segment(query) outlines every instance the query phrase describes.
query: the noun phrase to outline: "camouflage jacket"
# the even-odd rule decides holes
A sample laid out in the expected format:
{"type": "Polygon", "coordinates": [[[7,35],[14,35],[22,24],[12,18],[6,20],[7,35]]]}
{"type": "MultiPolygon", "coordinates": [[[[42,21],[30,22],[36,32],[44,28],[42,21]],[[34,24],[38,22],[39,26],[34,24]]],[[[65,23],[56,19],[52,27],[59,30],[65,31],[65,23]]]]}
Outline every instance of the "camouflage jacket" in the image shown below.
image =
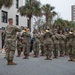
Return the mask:
{"type": "Polygon", "coordinates": [[[13,25],[8,25],[5,29],[5,40],[9,39],[16,40],[16,33],[22,31],[20,29],[13,25]]]}
{"type": "Polygon", "coordinates": [[[53,43],[55,44],[59,44],[59,40],[60,38],[59,34],[56,34],[52,36],[53,43]]]}
{"type": "Polygon", "coordinates": [[[8,25],[5,29],[5,45],[3,46],[8,47],[6,46],[10,47],[9,46],[11,47],[12,45],[13,48],[16,47],[16,33],[22,31],[20,29],[15,26],[11,25],[8,25]]]}
{"type": "Polygon", "coordinates": [[[43,37],[44,37],[44,44],[52,44],[53,43],[52,40],[52,33],[50,32],[46,32],[43,37]]]}
{"type": "Polygon", "coordinates": [[[59,43],[65,43],[66,39],[66,36],[62,34],[63,35],[60,35],[59,43]]]}
{"type": "Polygon", "coordinates": [[[23,37],[23,41],[21,42],[26,43],[30,43],[30,39],[31,39],[30,33],[26,32],[23,32],[22,37],[23,37]]]}

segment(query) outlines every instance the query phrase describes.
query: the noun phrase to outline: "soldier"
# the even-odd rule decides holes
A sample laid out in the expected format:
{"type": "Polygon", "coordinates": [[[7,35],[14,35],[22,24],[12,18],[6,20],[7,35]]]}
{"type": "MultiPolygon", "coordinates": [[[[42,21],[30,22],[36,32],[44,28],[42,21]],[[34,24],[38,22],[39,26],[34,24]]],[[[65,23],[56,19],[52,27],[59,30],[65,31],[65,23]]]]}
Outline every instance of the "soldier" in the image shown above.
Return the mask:
{"type": "Polygon", "coordinates": [[[64,56],[65,48],[65,44],[66,38],[61,29],[60,34],[60,38],[59,43],[60,53],[60,57],[63,57],[64,56]]]}
{"type": "Polygon", "coordinates": [[[44,31],[41,33],[40,40],[41,46],[40,44],[41,48],[41,56],[44,56],[45,55],[44,44],[44,40],[43,36],[45,32],[44,31]]]}
{"type": "Polygon", "coordinates": [[[17,39],[17,53],[18,53],[17,57],[20,57],[22,50],[22,41],[21,43],[22,37],[21,39],[21,34],[22,33],[18,32],[17,39]]]}
{"type": "Polygon", "coordinates": [[[5,31],[5,47],[6,53],[7,65],[16,65],[15,61],[14,63],[13,60],[16,48],[16,33],[22,31],[20,29],[13,25],[13,19],[11,17],[9,20],[9,24],[10,25],[6,26],[5,31]]]}
{"type": "Polygon", "coordinates": [[[2,49],[4,46],[4,42],[5,38],[4,31],[2,31],[2,39],[1,37],[2,41],[2,49]]]}
{"type": "Polygon", "coordinates": [[[46,57],[45,61],[46,60],[53,60],[51,59],[53,46],[52,35],[52,31],[51,33],[49,27],[46,31],[46,33],[44,35],[44,46],[46,57]]]}
{"type": "Polygon", "coordinates": [[[64,55],[68,55],[68,50],[67,47],[68,49],[67,45],[68,39],[67,38],[68,32],[65,32],[64,34],[66,38],[65,41],[65,51],[64,55]]]}
{"type": "Polygon", "coordinates": [[[35,38],[31,37],[30,48],[30,52],[34,51],[33,50],[33,47],[34,39],[35,38]]]}
{"type": "Polygon", "coordinates": [[[69,59],[70,57],[69,61],[75,61],[75,32],[74,34],[73,30],[71,30],[68,35],[67,37],[68,41],[67,43],[68,47],[67,45],[69,52],[69,59]]]}
{"type": "Polygon", "coordinates": [[[38,34],[38,32],[33,35],[34,39],[33,49],[34,53],[34,57],[38,57],[39,53],[39,48],[40,40],[40,36],[38,34]]]}
{"type": "Polygon", "coordinates": [[[53,47],[54,51],[53,49],[54,58],[58,58],[58,54],[59,46],[59,39],[60,37],[58,33],[57,34],[57,29],[54,29],[54,35],[52,36],[53,42],[53,47]]]}
{"type": "Polygon", "coordinates": [[[24,58],[22,59],[28,59],[29,54],[30,50],[30,39],[31,37],[29,31],[28,32],[27,28],[25,28],[23,34],[22,33],[23,41],[22,41],[24,48],[24,58]]]}

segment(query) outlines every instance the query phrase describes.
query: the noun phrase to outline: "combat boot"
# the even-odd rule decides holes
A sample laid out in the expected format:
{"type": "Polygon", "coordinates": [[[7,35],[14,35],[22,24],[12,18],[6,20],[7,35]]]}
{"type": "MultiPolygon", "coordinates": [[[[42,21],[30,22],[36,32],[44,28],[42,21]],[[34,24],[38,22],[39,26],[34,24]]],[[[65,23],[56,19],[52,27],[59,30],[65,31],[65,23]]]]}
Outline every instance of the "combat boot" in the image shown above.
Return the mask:
{"type": "Polygon", "coordinates": [[[52,60],[51,56],[47,57],[50,59],[48,60],[52,60]]]}
{"type": "Polygon", "coordinates": [[[71,58],[67,61],[71,61],[75,62],[75,60],[72,58],[71,58]]]}
{"type": "Polygon", "coordinates": [[[58,56],[57,56],[52,57],[58,59],[58,56]]]}
{"type": "Polygon", "coordinates": [[[22,59],[29,59],[28,56],[29,55],[24,55],[26,56],[22,59]]]}
{"type": "Polygon", "coordinates": [[[9,61],[8,60],[7,65],[11,65],[11,61],[9,61]]]}
{"type": "Polygon", "coordinates": [[[29,59],[27,55],[25,58],[25,59],[29,59]]]}
{"type": "Polygon", "coordinates": [[[42,56],[44,56],[44,54],[39,55],[42,56]]]}
{"type": "Polygon", "coordinates": [[[62,55],[61,53],[60,57],[64,57],[63,53],[62,55]]]}
{"type": "Polygon", "coordinates": [[[28,57],[24,57],[23,59],[30,59],[28,57]]]}
{"type": "Polygon", "coordinates": [[[47,54],[45,60],[49,60],[48,56],[47,54]]]}
{"type": "Polygon", "coordinates": [[[39,56],[35,55],[34,58],[37,58],[39,56]]]}
{"type": "Polygon", "coordinates": [[[17,65],[15,62],[11,61],[11,65],[17,65]]]}
{"type": "Polygon", "coordinates": [[[20,57],[20,55],[15,56],[18,57],[20,57]]]}

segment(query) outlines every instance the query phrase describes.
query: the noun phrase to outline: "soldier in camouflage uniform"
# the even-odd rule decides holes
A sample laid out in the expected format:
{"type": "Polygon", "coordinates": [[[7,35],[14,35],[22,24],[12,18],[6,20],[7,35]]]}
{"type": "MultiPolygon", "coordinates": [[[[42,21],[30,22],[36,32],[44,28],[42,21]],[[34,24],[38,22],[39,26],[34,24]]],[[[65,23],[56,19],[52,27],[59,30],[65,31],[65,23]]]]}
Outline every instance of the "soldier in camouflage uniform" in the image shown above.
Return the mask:
{"type": "Polygon", "coordinates": [[[29,31],[27,29],[26,27],[22,35],[23,39],[22,44],[23,42],[24,52],[24,58],[22,59],[28,59],[29,54],[30,50],[30,39],[31,37],[29,31]]]}
{"type": "Polygon", "coordinates": [[[16,33],[22,31],[20,29],[13,25],[13,19],[11,17],[9,20],[9,24],[10,25],[6,26],[5,31],[5,47],[6,53],[7,65],[16,65],[15,61],[14,63],[13,60],[16,48],[16,33]]]}
{"type": "Polygon", "coordinates": [[[60,53],[60,57],[63,57],[64,55],[65,50],[65,46],[66,36],[64,35],[62,31],[60,31],[60,38],[59,43],[60,53]]]}
{"type": "Polygon", "coordinates": [[[34,57],[38,57],[39,53],[39,48],[40,40],[40,36],[38,34],[38,32],[33,35],[34,39],[33,49],[34,53],[34,57]]]}
{"type": "Polygon", "coordinates": [[[45,60],[53,60],[51,59],[53,46],[52,35],[52,31],[51,33],[49,27],[46,31],[46,32],[43,37],[44,37],[44,46],[46,58],[45,60]]]}
{"type": "Polygon", "coordinates": [[[44,31],[42,34],[41,32],[40,41],[41,45],[40,43],[41,49],[41,56],[44,56],[45,55],[44,44],[44,37],[43,39],[44,31]]]}
{"type": "Polygon", "coordinates": [[[67,46],[69,48],[67,48],[69,51],[69,56],[70,60],[68,61],[75,61],[75,32],[74,34],[73,30],[71,30],[68,35],[67,38],[68,39],[67,46]]]}
{"type": "MultiPolygon", "coordinates": [[[[66,38],[65,41],[65,51],[64,55],[68,55],[68,50],[67,47],[68,49],[67,45],[68,39],[66,38]]],[[[64,33],[65,37],[66,37],[67,37],[68,33],[66,32],[64,33]]]]}
{"type": "Polygon", "coordinates": [[[21,51],[22,45],[22,41],[21,43],[22,37],[21,39],[21,34],[22,33],[18,32],[17,39],[17,53],[18,53],[17,57],[20,57],[21,53],[22,49],[21,51]]]}
{"type": "Polygon", "coordinates": [[[59,39],[60,37],[58,33],[57,34],[57,29],[54,29],[54,35],[52,36],[53,42],[53,50],[54,58],[58,58],[58,54],[59,46],[59,39]]]}

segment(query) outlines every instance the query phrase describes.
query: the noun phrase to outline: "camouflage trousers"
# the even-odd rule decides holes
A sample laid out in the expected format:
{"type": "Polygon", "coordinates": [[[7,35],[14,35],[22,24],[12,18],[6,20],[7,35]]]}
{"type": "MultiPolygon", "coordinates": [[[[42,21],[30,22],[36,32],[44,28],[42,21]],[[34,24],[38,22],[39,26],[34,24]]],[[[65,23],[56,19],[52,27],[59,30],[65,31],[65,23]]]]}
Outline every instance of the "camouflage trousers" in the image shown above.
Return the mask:
{"type": "Polygon", "coordinates": [[[65,45],[65,55],[68,55],[68,48],[67,50],[68,47],[66,42],[65,45]]]}
{"type": "Polygon", "coordinates": [[[13,61],[14,56],[15,54],[16,46],[16,42],[12,40],[8,40],[6,41],[5,42],[6,54],[6,59],[9,61],[13,61]]]}
{"type": "Polygon", "coordinates": [[[41,44],[41,55],[44,55],[45,54],[44,45],[41,44]]]}
{"type": "Polygon", "coordinates": [[[30,48],[30,44],[28,43],[24,43],[23,46],[24,50],[23,54],[26,56],[29,56],[30,48]]]}
{"type": "Polygon", "coordinates": [[[63,56],[65,52],[65,43],[60,43],[59,46],[60,51],[59,49],[60,52],[60,56],[63,56]]]}
{"type": "Polygon", "coordinates": [[[6,53],[6,57],[7,61],[13,61],[14,55],[15,55],[15,51],[11,50],[7,50],[6,53]]]}
{"type": "Polygon", "coordinates": [[[75,59],[75,45],[71,44],[73,45],[69,45],[69,57],[75,59]]]}
{"type": "Polygon", "coordinates": [[[45,44],[44,47],[45,51],[45,54],[47,58],[51,58],[52,54],[53,45],[51,44],[45,44]]]}
{"type": "Polygon", "coordinates": [[[37,56],[39,55],[39,43],[35,43],[33,46],[34,55],[37,56]]]}
{"type": "Polygon", "coordinates": [[[54,48],[53,53],[55,58],[58,56],[59,44],[54,44],[53,47],[54,48]]]}
{"type": "Polygon", "coordinates": [[[21,55],[22,49],[22,45],[21,44],[17,44],[17,51],[18,55],[21,55]]]}

